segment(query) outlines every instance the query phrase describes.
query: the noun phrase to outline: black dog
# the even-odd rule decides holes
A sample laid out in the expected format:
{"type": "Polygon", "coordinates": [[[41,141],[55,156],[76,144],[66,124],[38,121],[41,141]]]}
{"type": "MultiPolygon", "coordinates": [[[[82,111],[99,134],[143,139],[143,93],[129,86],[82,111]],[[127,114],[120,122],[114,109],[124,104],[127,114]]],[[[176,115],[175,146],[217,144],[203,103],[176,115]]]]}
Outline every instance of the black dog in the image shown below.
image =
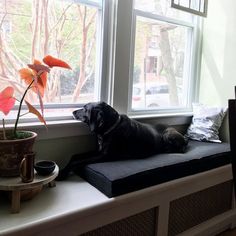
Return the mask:
{"type": "Polygon", "coordinates": [[[104,102],[97,103],[88,103],[81,109],[74,111],[73,114],[76,119],[80,120],[88,125],[91,131],[97,135],[98,143],[98,150],[94,153],[80,154],[73,156],[65,168],[59,172],[59,176],[58,179],[65,179],[70,172],[77,169],[83,165],[95,162],[110,161],[120,159],[141,158],[145,158],[158,153],[183,152],[187,145],[187,142],[182,134],[179,133],[176,129],[162,125],[153,126],[147,124],[143,124],[135,120],[129,118],[125,115],[119,115],[119,113],[110,106],[104,102]]]}

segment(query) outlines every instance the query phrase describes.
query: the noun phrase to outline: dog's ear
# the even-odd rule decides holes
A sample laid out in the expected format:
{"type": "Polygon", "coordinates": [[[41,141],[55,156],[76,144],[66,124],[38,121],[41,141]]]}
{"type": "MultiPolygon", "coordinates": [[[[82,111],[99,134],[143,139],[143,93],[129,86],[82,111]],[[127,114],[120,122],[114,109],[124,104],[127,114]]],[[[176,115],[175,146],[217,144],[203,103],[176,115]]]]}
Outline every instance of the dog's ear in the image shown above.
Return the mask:
{"type": "Polygon", "coordinates": [[[97,119],[96,117],[97,121],[97,125],[99,129],[100,128],[104,125],[104,116],[103,111],[99,111],[97,114],[97,119]]]}
{"type": "Polygon", "coordinates": [[[100,130],[103,127],[104,123],[104,115],[102,110],[97,109],[93,109],[91,112],[91,115],[89,121],[89,125],[90,129],[92,132],[96,132],[100,130]]]}

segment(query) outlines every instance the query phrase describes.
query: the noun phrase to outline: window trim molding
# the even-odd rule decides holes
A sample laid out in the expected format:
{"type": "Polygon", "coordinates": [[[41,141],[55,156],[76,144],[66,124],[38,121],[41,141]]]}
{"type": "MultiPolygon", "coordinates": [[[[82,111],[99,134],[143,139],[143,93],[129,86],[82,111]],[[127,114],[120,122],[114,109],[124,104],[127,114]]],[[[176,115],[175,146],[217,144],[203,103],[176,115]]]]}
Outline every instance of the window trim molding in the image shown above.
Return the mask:
{"type": "Polygon", "coordinates": [[[193,103],[199,101],[199,94],[201,67],[202,56],[201,58],[202,52],[202,41],[203,37],[202,33],[203,21],[201,18],[197,18],[196,21],[197,21],[196,25],[197,25],[194,29],[193,39],[193,43],[195,44],[193,48],[192,67],[191,75],[194,79],[195,77],[195,81],[192,80],[192,83],[189,90],[190,96],[191,94],[190,99],[191,99],[193,103]]]}

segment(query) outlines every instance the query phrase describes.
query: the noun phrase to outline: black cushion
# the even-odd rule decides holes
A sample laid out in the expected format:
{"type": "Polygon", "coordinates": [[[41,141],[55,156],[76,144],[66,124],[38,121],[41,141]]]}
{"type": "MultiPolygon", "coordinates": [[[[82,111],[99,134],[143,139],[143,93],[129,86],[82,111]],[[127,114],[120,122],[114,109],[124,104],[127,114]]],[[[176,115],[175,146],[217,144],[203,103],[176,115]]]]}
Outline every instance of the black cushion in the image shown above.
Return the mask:
{"type": "Polygon", "coordinates": [[[80,172],[81,177],[82,177],[102,192],[109,197],[112,197],[151,186],[168,181],[197,173],[221,166],[230,163],[230,147],[228,143],[214,143],[194,141],[190,141],[187,149],[184,154],[175,153],[167,154],[160,154],[144,159],[121,160],[121,161],[108,162],[91,164],[84,167],[80,172]]]}

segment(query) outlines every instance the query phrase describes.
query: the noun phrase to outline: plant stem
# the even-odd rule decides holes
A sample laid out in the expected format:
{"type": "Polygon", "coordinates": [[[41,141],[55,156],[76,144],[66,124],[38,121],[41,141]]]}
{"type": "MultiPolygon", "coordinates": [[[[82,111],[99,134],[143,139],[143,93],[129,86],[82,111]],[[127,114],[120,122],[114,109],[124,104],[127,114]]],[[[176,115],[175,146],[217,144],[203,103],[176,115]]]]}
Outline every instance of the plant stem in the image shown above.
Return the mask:
{"type": "Polygon", "coordinates": [[[20,117],[21,117],[30,113],[29,111],[25,113],[20,115],[20,117]]]}
{"type": "Polygon", "coordinates": [[[19,107],[18,110],[17,117],[16,119],[13,133],[14,137],[17,137],[16,134],[18,124],[20,116],[21,108],[25,97],[28,91],[31,87],[31,86],[34,82],[34,78],[32,81],[26,89],[20,101],[19,107]]]}

